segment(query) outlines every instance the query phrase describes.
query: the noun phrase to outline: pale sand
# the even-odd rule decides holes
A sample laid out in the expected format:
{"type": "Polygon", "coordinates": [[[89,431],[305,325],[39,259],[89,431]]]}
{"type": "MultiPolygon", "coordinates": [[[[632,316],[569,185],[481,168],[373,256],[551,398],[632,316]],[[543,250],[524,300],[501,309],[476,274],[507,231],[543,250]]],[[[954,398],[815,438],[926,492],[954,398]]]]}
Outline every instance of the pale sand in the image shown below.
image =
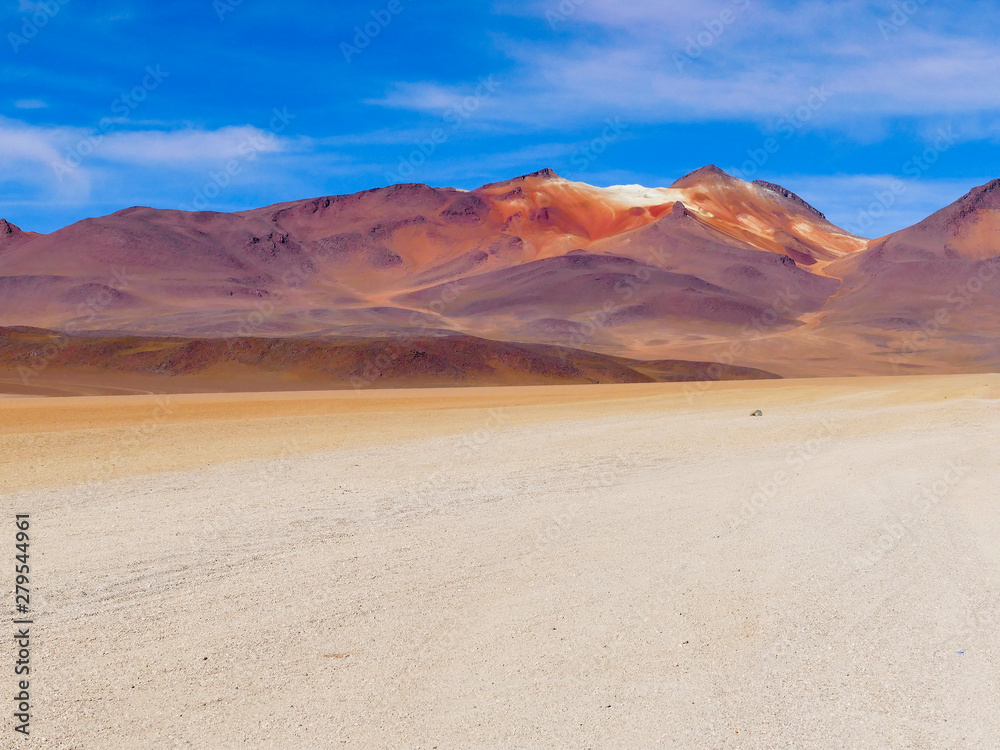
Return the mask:
{"type": "Polygon", "coordinates": [[[32,741],[14,745],[77,748],[990,748],[1000,746],[1000,376],[717,383],[705,391],[687,384],[287,394],[3,400],[0,404],[0,475],[8,554],[13,557],[12,513],[32,513],[35,603],[32,741]]]}

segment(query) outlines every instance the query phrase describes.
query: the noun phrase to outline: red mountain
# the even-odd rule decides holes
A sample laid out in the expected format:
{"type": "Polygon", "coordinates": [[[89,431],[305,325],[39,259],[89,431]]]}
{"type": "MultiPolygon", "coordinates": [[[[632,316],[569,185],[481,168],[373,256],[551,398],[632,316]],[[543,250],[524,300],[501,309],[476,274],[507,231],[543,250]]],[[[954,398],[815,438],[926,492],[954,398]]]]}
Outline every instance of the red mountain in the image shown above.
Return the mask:
{"type": "Polygon", "coordinates": [[[710,165],[664,188],[625,186],[601,188],[562,179],[550,169],[468,191],[411,184],[288,203],[232,214],[134,208],[83,221],[48,235],[33,235],[0,221],[0,326],[31,326],[65,332],[190,338],[261,337],[394,339],[462,334],[485,340],[557,346],[646,361],[687,360],[751,366],[786,376],[910,372],[964,372],[996,369],[999,362],[996,258],[1000,257],[1000,181],[984,186],[916,226],[872,242],[835,227],[816,209],[778,184],[743,182],[710,165]]]}

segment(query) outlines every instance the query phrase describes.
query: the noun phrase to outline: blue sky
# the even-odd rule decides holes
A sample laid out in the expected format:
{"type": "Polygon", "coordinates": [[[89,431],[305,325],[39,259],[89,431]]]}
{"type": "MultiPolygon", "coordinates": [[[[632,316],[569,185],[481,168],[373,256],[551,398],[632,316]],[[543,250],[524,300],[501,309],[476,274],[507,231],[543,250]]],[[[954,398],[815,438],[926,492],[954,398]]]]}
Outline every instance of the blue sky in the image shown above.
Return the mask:
{"type": "Polygon", "coordinates": [[[351,192],[401,181],[469,188],[550,166],[564,177],[598,184],[668,185],[685,172],[712,162],[747,179],[767,179],[796,191],[841,225],[871,237],[910,225],[1000,173],[1000,18],[994,3],[917,0],[810,2],[743,0],[555,0],[314,2],[247,0],[201,0],[170,3],[121,0],[0,0],[0,215],[28,230],[49,231],[77,220],[135,205],[191,209],[236,210],[320,195],[351,192]]]}

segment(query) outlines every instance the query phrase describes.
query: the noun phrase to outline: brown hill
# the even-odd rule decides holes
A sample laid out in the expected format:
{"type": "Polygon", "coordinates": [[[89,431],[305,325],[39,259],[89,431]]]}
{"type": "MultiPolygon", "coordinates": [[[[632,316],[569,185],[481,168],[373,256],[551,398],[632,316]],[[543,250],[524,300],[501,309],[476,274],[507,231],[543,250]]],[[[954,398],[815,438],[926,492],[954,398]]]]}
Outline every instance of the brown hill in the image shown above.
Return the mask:
{"type": "Polygon", "coordinates": [[[684,360],[753,367],[787,376],[916,372],[970,372],[997,368],[998,282],[993,269],[1000,254],[997,182],[984,186],[913,228],[870,242],[835,227],[815,208],[778,184],[741,181],[710,165],[683,177],[668,188],[600,187],[564,180],[549,169],[469,191],[412,184],[287,203],[233,214],[132,208],[40,236],[0,223],[0,326],[34,326],[66,332],[207,339],[232,337],[433,339],[458,334],[499,341],[567,347],[640,360],[684,360]]]}
{"type": "Polygon", "coordinates": [[[458,334],[410,339],[379,338],[373,339],[344,338],[332,339],[246,337],[203,339],[175,337],[106,336],[72,336],[34,328],[19,327],[0,330],[0,392],[53,393],[102,391],[109,388],[119,392],[245,391],[356,388],[438,387],[469,385],[521,385],[621,383],[770,379],[778,376],[764,371],[697,362],[640,362],[561,347],[493,341],[458,334]]]}

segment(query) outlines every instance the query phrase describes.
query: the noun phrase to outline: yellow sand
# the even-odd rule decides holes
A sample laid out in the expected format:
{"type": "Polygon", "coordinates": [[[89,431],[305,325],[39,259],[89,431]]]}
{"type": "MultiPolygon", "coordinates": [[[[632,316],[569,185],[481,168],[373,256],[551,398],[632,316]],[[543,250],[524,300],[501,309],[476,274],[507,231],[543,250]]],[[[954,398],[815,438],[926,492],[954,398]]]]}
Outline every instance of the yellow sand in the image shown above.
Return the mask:
{"type": "Polygon", "coordinates": [[[32,516],[36,670],[32,745],[71,748],[391,748],[887,748],[992,747],[1000,728],[998,624],[1000,599],[1000,376],[983,375],[736,383],[52,399],[0,400],[0,508],[32,516]]]}

